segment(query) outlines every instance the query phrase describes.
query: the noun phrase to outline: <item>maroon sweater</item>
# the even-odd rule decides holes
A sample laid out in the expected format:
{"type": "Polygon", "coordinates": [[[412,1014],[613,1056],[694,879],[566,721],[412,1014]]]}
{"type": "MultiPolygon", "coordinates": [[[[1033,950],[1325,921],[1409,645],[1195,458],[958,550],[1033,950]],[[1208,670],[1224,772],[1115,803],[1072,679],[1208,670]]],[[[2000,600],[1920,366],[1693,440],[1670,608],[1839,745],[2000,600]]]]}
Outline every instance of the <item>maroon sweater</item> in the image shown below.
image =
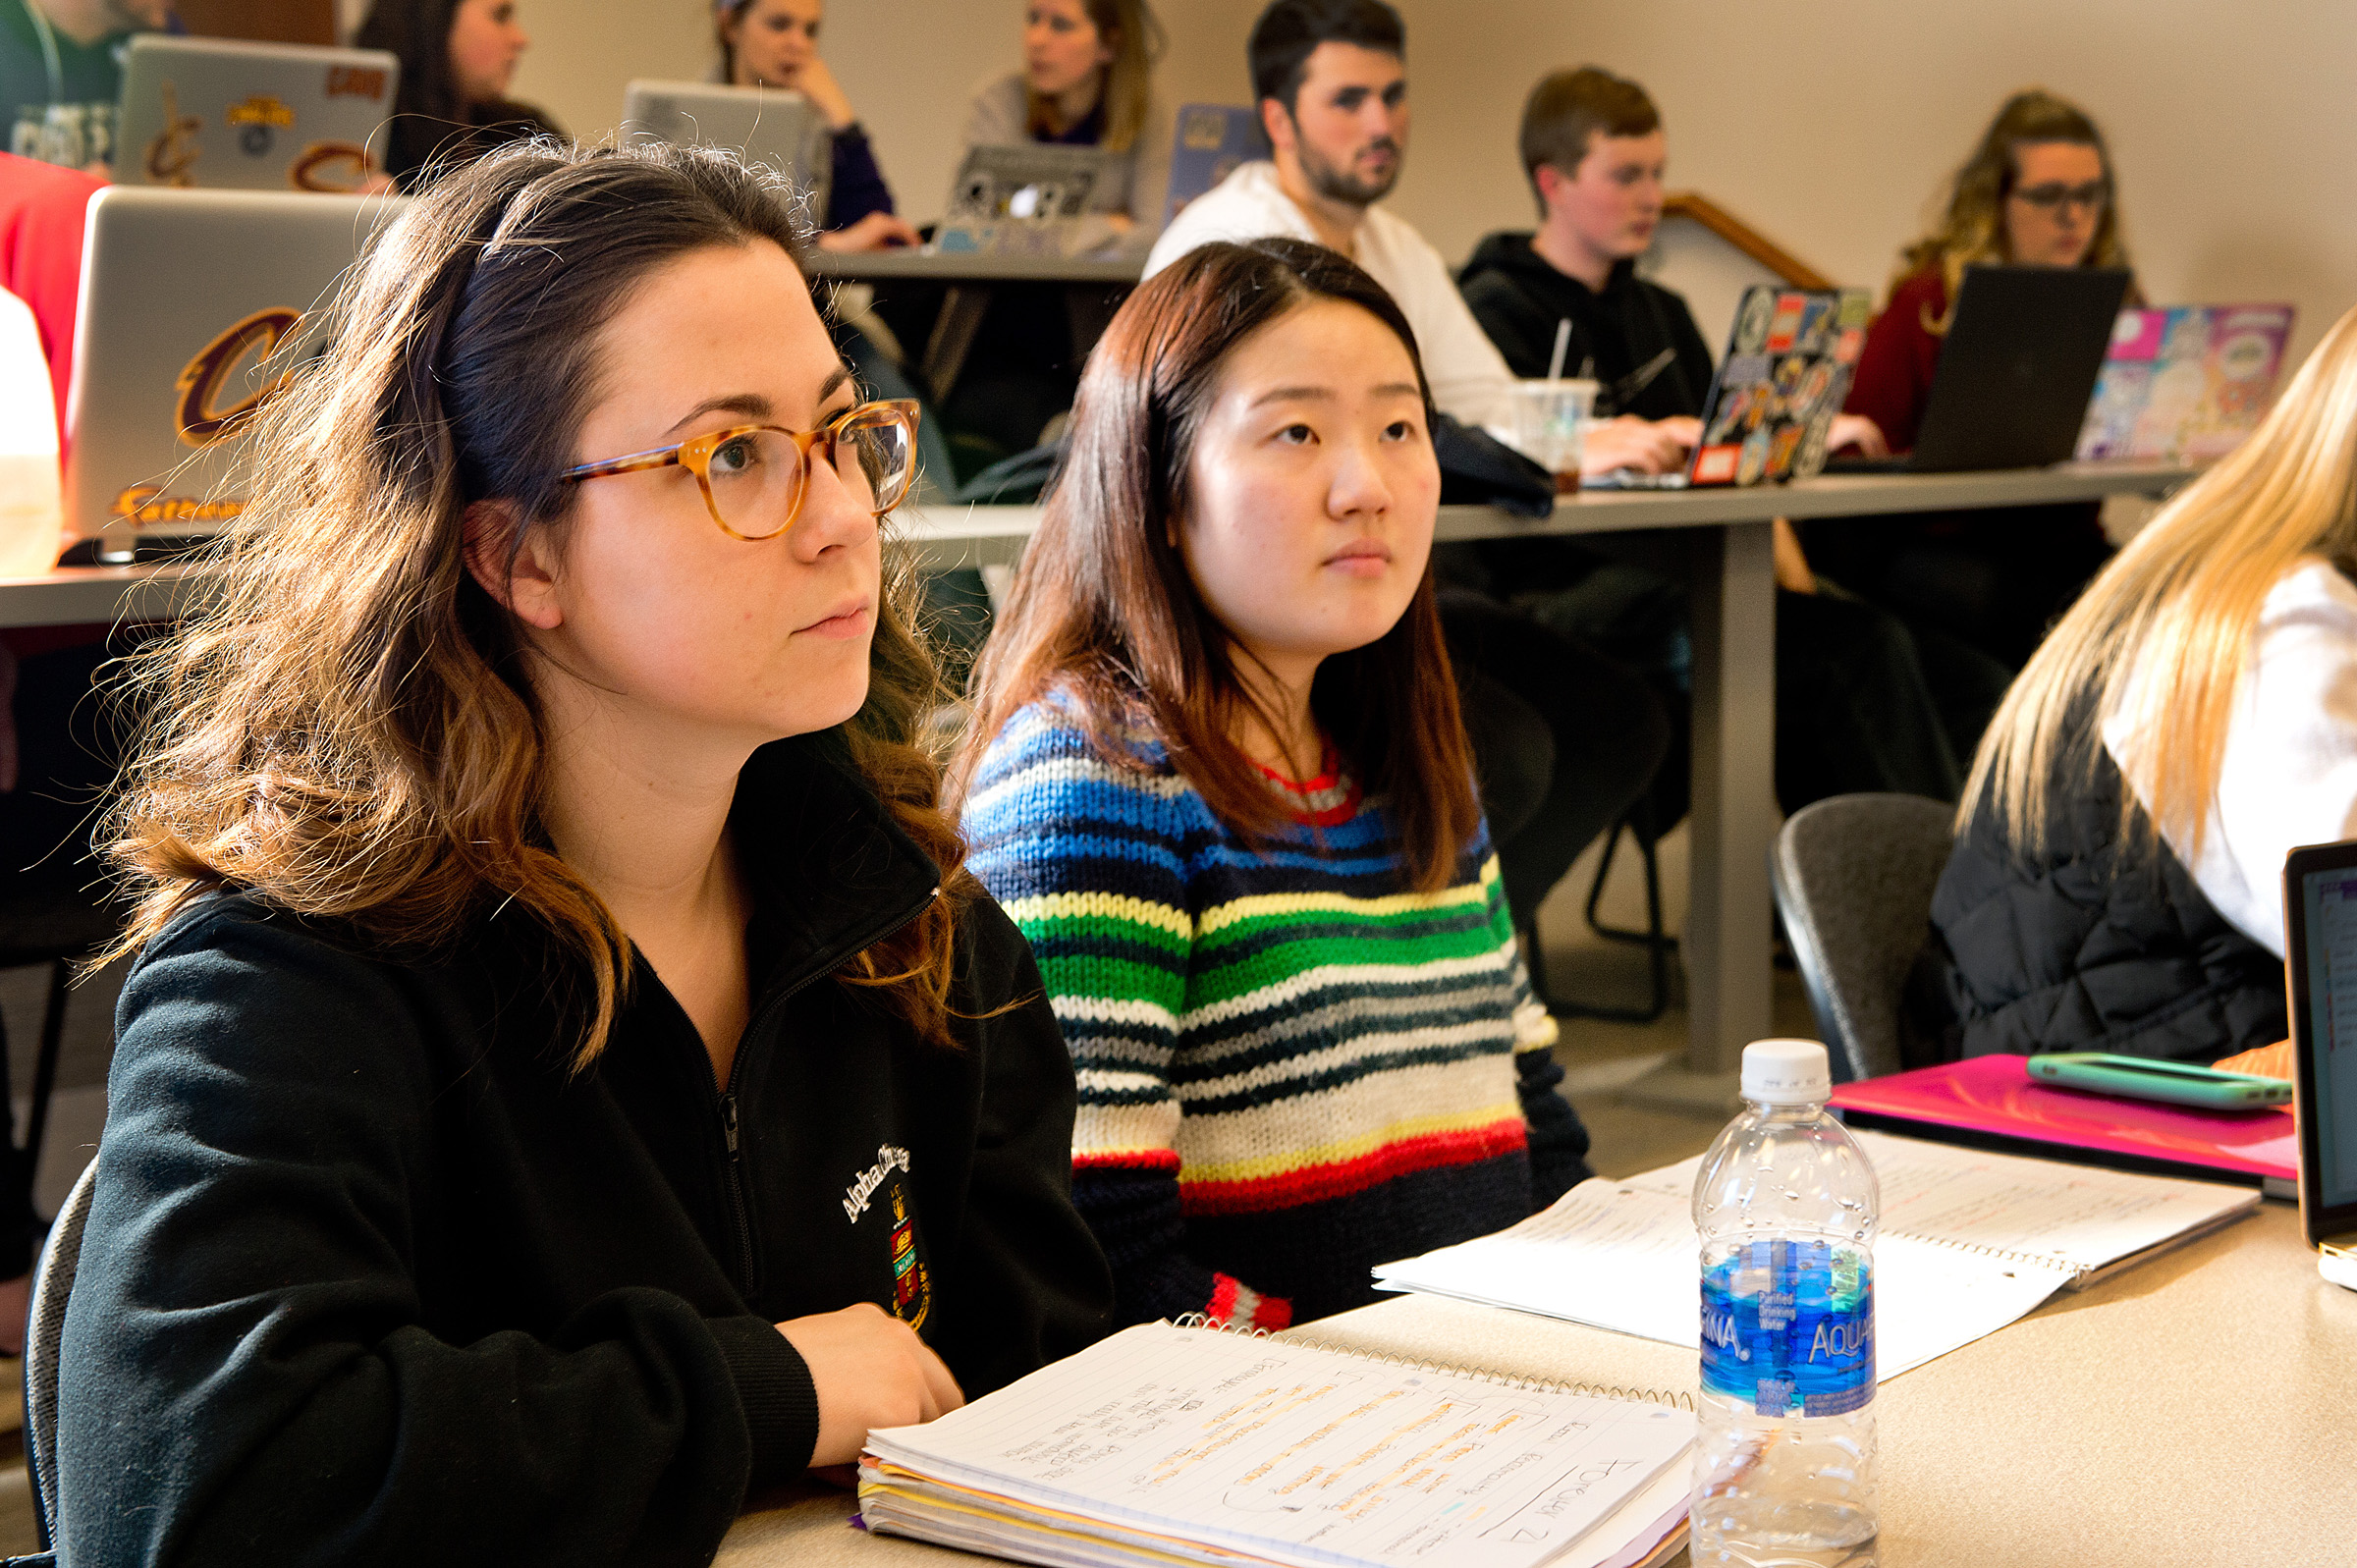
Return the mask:
{"type": "Polygon", "coordinates": [[[1843,410],[1868,417],[1879,426],[1892,454],[1907,453],[1914,447],[1944,338],[1929,331],[1923,323],[1944,317],[1948,303],[1943,276],[1936,267],[1918,271],[1894,287],[1887,306],[1871,325],[1843,410]]]}

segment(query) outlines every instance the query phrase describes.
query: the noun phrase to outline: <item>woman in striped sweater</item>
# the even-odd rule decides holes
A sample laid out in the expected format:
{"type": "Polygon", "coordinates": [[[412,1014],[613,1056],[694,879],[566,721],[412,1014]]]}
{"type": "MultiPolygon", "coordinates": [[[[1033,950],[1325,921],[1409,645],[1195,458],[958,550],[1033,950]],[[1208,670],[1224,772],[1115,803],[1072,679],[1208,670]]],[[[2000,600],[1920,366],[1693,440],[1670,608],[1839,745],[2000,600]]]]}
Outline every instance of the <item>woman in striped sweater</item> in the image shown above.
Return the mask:
{"type": "Polygon", "coordinates": [[[1585,1175],[1586,1133],[1555,1088],[1554,1024],[1531,997],[1473,784],[1428,568],[1439,491],[1429,396],[1409,326],[1387,294],[1342,254],[1288,239],[1201,247],[1138,289],[1090,357],[1072,415],[1070,455],[976,678],[976,726],[959,770],[973,868],[1031,941],[1079,1075],[1073,1197],[1114,1263],[1118,1313],[1129,1322],[1184,1313],[1272,1327],[1367,1302],[1370,1266],[1509,1225],[1585,1175]]]}

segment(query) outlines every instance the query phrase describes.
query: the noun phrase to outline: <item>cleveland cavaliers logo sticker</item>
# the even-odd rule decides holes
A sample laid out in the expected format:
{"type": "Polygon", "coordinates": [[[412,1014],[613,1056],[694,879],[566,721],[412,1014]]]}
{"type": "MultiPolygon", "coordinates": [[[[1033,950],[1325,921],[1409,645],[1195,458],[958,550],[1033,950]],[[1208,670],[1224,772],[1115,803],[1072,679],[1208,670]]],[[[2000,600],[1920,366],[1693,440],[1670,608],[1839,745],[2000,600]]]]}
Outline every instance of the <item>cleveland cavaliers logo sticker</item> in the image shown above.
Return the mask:
{"type": "Polygon", "coordinates": [[[150,184],[185,189],[194,185],[192,170],[200,151],[194,140],[201,128],[201,119],[181,114],[174,85],[168,81],[162,83],[163,130],[150,140],[144,151],[145,168],[150,184]]]}
{"type": "Polygon", "coordinates": [[[357,193],[361,185],[372,172],[372,161],[365,147],[351,141],[324,141],[313,143],[289,165],[289,180],[292,188],[299,190],[347,194],[357,193]]]}
{"type": "Polygon", "coordinates": [[[266,358],[298,322],[300,311],[279,307],[253,312],[219,334],[186,366],[177,379],[176,426],[183,444],[200,450],[237,435],[268,400],[292,378],[291,370],[236,403],[221,406],[234,371],[248,361],[266,358]]]}

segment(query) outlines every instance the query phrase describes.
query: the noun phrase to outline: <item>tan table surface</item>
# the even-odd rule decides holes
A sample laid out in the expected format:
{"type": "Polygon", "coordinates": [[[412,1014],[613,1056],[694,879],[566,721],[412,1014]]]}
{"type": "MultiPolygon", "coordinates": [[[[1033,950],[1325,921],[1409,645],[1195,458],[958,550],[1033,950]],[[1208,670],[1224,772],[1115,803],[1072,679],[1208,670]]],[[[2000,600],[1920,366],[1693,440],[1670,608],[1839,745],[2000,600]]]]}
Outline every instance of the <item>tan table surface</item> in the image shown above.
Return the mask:
{"type": "MultiPolygon", "coordinates": [[[[2357,1560],[2357,1297],[2319,1279],[2290,1204],[2269,1202],[2253,1217],[2081,1292],[2064,1292],[2023,1321],[1887,1383],[1880,1389],[1883,1568],[2069,1564],[2076,1568],[2345,1564],[2357,1560]]],[[[1549,1320],[1424,1297],[1402,1297],[1307,1326],[1299,1335],[1368,1350],[1565,1379],[1692,1391],[1694,1352],[1549,1320]]],[[[783,1495],[739,1522],[717,1559],[728,1568],[948,1562],[966,1554],[857,1533],[844,1523],[854,1507],[850,1495],[811,1488],[783,1495]]]]}

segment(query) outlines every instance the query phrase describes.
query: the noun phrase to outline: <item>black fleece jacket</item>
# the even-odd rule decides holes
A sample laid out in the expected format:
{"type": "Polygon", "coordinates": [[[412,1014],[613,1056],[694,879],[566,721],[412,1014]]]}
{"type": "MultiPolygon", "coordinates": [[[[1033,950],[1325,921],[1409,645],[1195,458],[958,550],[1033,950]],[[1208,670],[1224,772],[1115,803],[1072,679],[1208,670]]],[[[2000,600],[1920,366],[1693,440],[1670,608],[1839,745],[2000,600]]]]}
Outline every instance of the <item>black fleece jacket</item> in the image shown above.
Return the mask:
{"type": "Polygon", "coordinates": [[[1531,249],[1531,232],[1495,233],[1483,241],[1458,275],[1459,289],[1473,314],[1517,377],[1544,377],[1561,321],[1572,322],[1564,374],[1590,374],[1600,381],[1599,415],[1632,414],[1646,419],[1700,415],[1714,373],[1712,354],[1681,296],[1637,277],[1631,260],[1616,264],[1600,294],[1561,271],[1531,249]]]}
{"type": "Polygon", "coordinates": [[[576,1077],[546,988],[550,944],[527,918],[490,910],[433,957],[381,953],[238,894],[208,897],[149,945],[125,985],[94,1200],[65,1325],[58,1428],[63,1560],[79,1563],[698,1564],[710,1561],[747,1492],[803,1469],[818,1432],[813,1380],[774,1322],[870,1300],[913,1323],[972,1397],[1083,1346],[1105,1329],[1112,1296],[1106,1264],[1069,1200],[1073,1075],[1025,943],[994,903],[978,896],[959,927],[958,1050],[924,1043],[832,971],[926,907],[937,873],[845,767],[829,735],[764,747],[741,778],[732,830],[753,892],[754,1013],[725,1086],[679,1003],[643,964],[603,1056],[576,1077]]]}

